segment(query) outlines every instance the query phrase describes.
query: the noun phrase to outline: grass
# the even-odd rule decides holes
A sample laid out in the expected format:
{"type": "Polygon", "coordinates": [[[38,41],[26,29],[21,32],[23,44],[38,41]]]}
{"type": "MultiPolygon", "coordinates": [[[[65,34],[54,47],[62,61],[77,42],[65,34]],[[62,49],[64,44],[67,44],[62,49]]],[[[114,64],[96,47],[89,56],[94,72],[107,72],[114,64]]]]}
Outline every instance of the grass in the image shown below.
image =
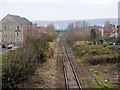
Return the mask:
{"type": "Polygon", "coordinates": [[[76,61],[80,63],[81,63],[81,59],[78,57],[76,57],[76,61]]]}
{"type": "MultiPolygon", "coordinates": [[[[92,83],[93,88],[101,88],[98,84],[93,77],[91,77],[90,73],[88,73],[88,77],[90,78],[91,85],[92,83]]],[[[95,69],[93,68],[89,69],[92,71],[95,69]]]]}
{"type": "MultiPolygon", "coordinates": [[[[89,44],[85,42],[79,42],[79,44],[75,44],[75,42],[72,46],[72,47],[77,56],[76,61],[80,63],[82,65],[86,64],[90,66],[90,71],[93,72],[95,71],[95,67],[97,67],[101,65],[102,64],[104,64],[111,63],[109,64],[116,63],[120,62],[120,57],[119,52],[113,49],[112,46],[108,45],[99,45],[89,44]]],[[[105,81],[105,77],[104,77],[102,72],[100,73],[98,74],[100,75],[94,75],[96,79],[97,79],[103,84],[104,88],[105,88],[109,89],[114,88],[110,83],[106,82],[105,81]]],[[[96,88],[100,88],[100,87],[94,79],[94,78],[90,76],[90,78],[92,85],[96,88]]]]}
{"type": "Polygon", "coordinates": [[[105,78],[103,74],[104,73],[99,72],[99,75],[95,75],[96,78],[102,83],[103,87],[109,89],[114,87],[110,84],[111,83],[105,82],[105,78]]]}
{"type": "Polygon", "coordinates": [[[56,38],[52,38],[54,37],[50,35],[47,35],[40,39],[38,38],[34,38],[28,39],[28,40],[22,47],[14,51],[9,52],[3,55],[2,58],[2,88],[17,88],[18,86],[18,84],[22,83],[26,80],[33,74],[34,74],[35,71],[39,63],[42,63],[46,61],[47,55],[49,52],[48,47],[49,49],[49,43],[47,42],[51,42],[56,38]]]}
{"type": "Polygon", "coordinates": [[[91,77],[91,82],[95,89],[96,88],[101,88],[98,84],[94,79],[95,78],[91,77]]]}
{"type": "Polygon", "coordinates": [[[102,76],[104,75],[99,75],[98,77],[96,74],[96,77],[102,84],[104,88],[112,88],[112,86],[106,82],[105,81],[104,77],[102,76]]]}
{"type": "Polygon", "coordinates": [[[82,43],[78,45],[73,45],[73,49],[78,56],[81,60],[81,62],[84,62],[82,63],[87,62],[88,62],[92,64],[101,63],[110,62],[108,63],[113,63],[117,61],[119,62],[120,60],[120,56],[117,51],[113,50],[112,47],[113,46],[107,45],[109,46],[99,45],[94,45],[92,44],[90,45],[84,42],[85,43],[82,43]]]}
{"type": "MultiPolygon", "coordinates": [[[[109,84],[104,81],[104,77],[102,75],[100,76],[94,75],[98,81],[99,80],[101,82],[104,88],[107,88],[107,90],[111,88],[112,88],[110,84],[109,84]]],[[[91,81],[91,82],[95,89],[96,88],[101,88],[98,84],[94,79],[92,76],[91,81]]]]}
{"type": "Polygon", "coordinates": [[[2,54],[0,54],[0,61],[2,58],[2,54]]]}
{"type": "MultiPolygon", "coordinates": [[[[99,67],[97,66],[90,66],[90,70],[94,75],[95,78],[100,82],[101,82],[103,87],[109,89],[114,87],[109,83],[105,82],[105,79],[103,73],[99,72],[99,74],[95,75],[97,74],[93,73],[95,71],[95,67],[99,67]]],[[[98,84],[94,79],[94,78],[90,76],[91,78],[91,82],[95,89],[96,88],[101,88],[98,84]]]]}

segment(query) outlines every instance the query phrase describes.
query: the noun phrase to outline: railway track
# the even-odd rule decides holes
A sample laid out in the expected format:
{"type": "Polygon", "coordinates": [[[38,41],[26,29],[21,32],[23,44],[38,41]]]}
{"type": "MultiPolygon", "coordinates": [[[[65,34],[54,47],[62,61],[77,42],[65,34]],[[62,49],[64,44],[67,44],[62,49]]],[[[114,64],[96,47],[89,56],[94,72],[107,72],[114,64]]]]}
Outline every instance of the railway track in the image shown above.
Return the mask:
{"type": "Polygon", "coordinates": [[[70,90],[74,88],[76,88],[78,90],[82,90],[82,87],[80,82],[78,78],[75,70],[71,60],[73,59],[69,56],[71,55],[70,52],[67,51],[67,47],[65,45],[67,44],[65,44],[63,39],[61,39],[61,52],[63,67],[65,82],[66,90],[70,90]]]}
{"type": "Polygon", "coordinates": [[[89,69],[86,64],[85,67],[88,71],[92,77],[93,77],[96,82],[101,88],[102,90],[106,90],[103,85],[94,75],[89,69]]]}
{"type": "MultiPolygon", "coordinates": [[[[74,57],[75,56],[74,53],[73,53],[71,48],[65,40],[66,39],[62,37],[61,41],[61,43],[62,41],[61,46],[63,50],[62,49],[63,61],[64,73],[65,79],[66,89],[69,90],[69,88],[72,88],[70,87],[75,88],[79,88],[79,90],[82,90],[83,88],[81,82],[78,80],[77,75],[75,71],[74,67],[72,63],[72,59],[71,56],[74,57]],[[68,71],[70,66],[71,70],[70,72],[73,72],[74,75],[71,76],[75,76],[72,78],[76,78],[74,80],[74,85],[71,85],[71,82],[69,82],[69,76],[68,78],[69,74],[68,71]],[[69,67],[67,67],[67,64],[69,64],[69,67]]],[[[106,90],[106,88],[104,88],[103,84],[95,77],[94,76],[94,75],[85,64],[86,71],[87,70],[96,82],[101,88],[102,90],[106,90]]],[[[72,79],[71,80],[72,82],[72,79]]]]}
{"type": "MultiPolygon", "coordinates": [[[[84,66],[86,69],[90,74],[96,82],[100,87],[102,90],[108,90],[103,86],[102,82],[101,82],[94,76],[93,71],[92,73],[86,64],[84,66]]],[[[68,52],[72,52],[72,54],[74,54],[72,51],[72,49],[68,44],[66,41],[65,43],[67,46],[66,47],[70,48],[66,51],[68,52]]],[[[73,56],[74,56],[75,55],[73,55],[73,56]]]]}

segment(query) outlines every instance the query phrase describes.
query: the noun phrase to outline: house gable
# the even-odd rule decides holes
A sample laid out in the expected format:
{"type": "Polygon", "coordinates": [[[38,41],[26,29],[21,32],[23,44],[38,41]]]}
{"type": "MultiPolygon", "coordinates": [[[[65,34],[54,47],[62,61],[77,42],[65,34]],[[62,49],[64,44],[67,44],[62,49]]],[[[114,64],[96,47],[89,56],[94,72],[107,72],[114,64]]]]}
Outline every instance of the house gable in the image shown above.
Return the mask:
{"type": "Polygon", "coordinates": [[[3,22],[1,23],[7,23],[5,22],[11,23],[15,23],[20,24],[8,14],[8,15],[4,17],[1,21],[3,22]]]}

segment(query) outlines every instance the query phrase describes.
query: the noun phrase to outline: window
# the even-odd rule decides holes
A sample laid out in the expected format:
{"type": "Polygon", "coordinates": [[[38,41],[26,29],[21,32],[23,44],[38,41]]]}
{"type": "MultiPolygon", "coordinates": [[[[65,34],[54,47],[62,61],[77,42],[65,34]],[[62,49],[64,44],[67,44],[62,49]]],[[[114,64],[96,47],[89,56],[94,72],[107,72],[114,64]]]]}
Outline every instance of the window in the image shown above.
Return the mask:
{"type": "Polygon", "coordinates": [[[19,26],[17,26],[17,29],[19,29],[19,26]]]}
{"type": "Polygon", "coordinates": [[[14,34],[17,36],[20,34],[17,32],[14,34]]]}
{"type": "Polygon", "coordinates": [[[5,29],[7,29],[7,26],[5,26],[5,29]]]}

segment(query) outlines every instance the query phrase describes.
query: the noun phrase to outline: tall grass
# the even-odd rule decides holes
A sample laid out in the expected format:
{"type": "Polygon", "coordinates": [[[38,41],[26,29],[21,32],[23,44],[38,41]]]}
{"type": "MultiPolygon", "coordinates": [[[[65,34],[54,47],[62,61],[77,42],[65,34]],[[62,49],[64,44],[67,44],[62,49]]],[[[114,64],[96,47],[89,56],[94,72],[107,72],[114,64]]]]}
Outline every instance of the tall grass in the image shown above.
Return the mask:
{"type": "Polygon", "coordinates": [[[3,63],[2,66],[2,88],[15,88],[19,87],[17,85],[23,82],[33,74],[37,67],[38,63],[42,63],[42,62],[46,61],[49,45],[48,41],[49,42],[52,42],[55,38],[55,36],[54,35],[50,35],[48,34],[43,37],[39,39],[40,38],[33,38],[29,37],[22,47],[21,47],[18,49],[14,51],[12,51],[3,56],[2,63],[3,63]]]}
{"type": "Polygon", "coordinates": [[[69,30],[69,31],[65,33],[65,36],[67,40],[69,43],[77,41],[86,41],[90,40],[90,32],[83,30],[69,30]]]}
{"type": "Polygon", "coordinates": [[[75,45],[73,46],[73,50],[74,50],[81,60],[81,62],[93,64],[100,64],[111,63],[115,63],[120,62],[120,54],[116,51],[111,48],[113,47],[109,45],[105,47],[103,46],[105,45],[94,45],[92,44],[90,45],[84,42],[85,43],[78,44],[80,45],[75,45]]]}

